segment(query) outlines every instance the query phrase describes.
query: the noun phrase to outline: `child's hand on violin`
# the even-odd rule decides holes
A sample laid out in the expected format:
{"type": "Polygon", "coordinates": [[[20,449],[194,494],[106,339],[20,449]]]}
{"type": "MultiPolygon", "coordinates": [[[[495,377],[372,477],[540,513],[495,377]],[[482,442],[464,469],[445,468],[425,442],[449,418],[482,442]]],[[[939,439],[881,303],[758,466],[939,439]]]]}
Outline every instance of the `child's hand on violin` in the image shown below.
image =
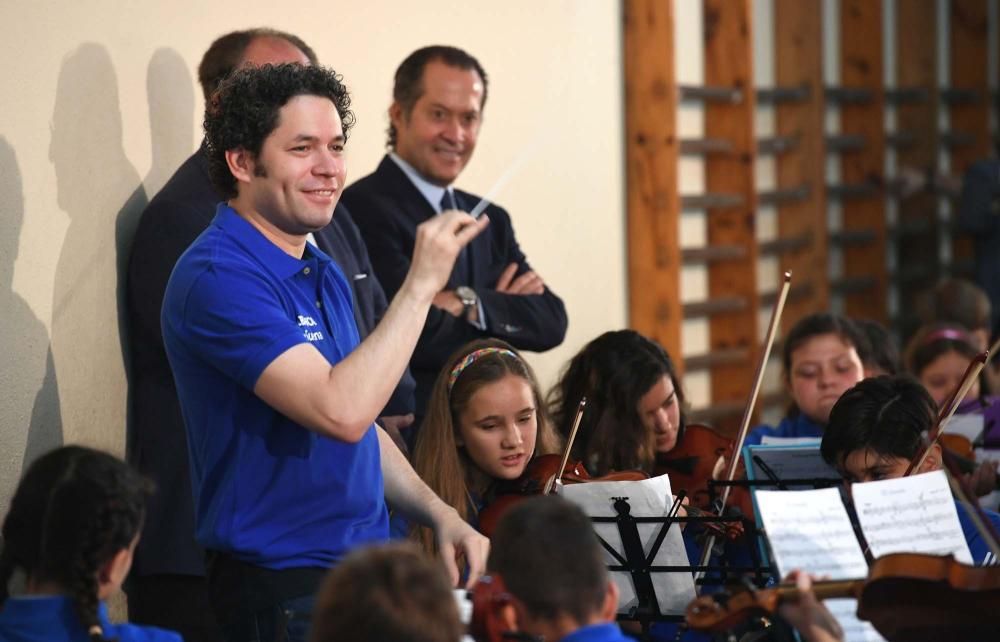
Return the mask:
{"type": "Polygon", "coordinates": [[[784,619],[797,630],[806,642],[842,642],[844,638],[843,630],[823,603],[817,599],[812,589],[812,579],[808,574],[798,570],[794,570],[785,578],[785,582],[795,582],[798,592],[798,598],[783,601],[778,611],[784,619]]]}
{"type": "Polygon", "coordinates": [[[981,497],[989,494],[997,489],[997,468],[1000,462],[994,461],[984,461],[977,466],[973,472],[968,475],[966,480],[977,497],[981,497]]]}

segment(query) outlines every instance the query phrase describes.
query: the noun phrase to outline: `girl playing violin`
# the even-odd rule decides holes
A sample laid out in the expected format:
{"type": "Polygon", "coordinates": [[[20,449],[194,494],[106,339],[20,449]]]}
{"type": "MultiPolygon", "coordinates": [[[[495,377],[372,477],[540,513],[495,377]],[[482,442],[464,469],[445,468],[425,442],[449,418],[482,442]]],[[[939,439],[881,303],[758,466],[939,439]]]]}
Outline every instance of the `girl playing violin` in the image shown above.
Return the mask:
{"type": "Polygon", "coordinates": [[[548,397],[557,430],[565,437],[569,435],[580,399],[587,397],[587,407],[573,449],[573,456],[581,461],[592,475],[600,476],[612,471],[639,470],[652,474],[657,453],[667,453],[676,446],[684,435],[684,395],[673,362],[664,349],[655,342],[632,330],[608,331],[590,342],[572,359],[548,397]]]}
{"type": "Polygon", "coordinates": [[[870,350],[867,337],[852,320],[830,313],[817,313],[804,318],[795,324],[784,340],[783,355],[784,381],[793,403],[786,417],[775,427],[764,425],[756,427],[747,434],[745,445],[759,444],[765,436],[776,438],[821,438],[832,407],[842,393],[864,378],[863,360],[870,350]]]}
{"type": "MultiPolygon", "coordinates": [[[[490,339],[469,343],[451,356],[435,382],[424,421],[416,442],[413,458],[415,470],[430,487],[472,525],[478,525],[477,512],[489,502],[499,482],[518,480],[535,454],[556,452],[558,444],[547,418],[536,378],[531,368],[513,347],[500,340],[490,339]]],[[[428,548],[432,539],[429,533],[420,533],[428,548]]]]}
{"type": "MultiPolygon", "coordinates": [[[[960,326],[953,324],[933,324],[920,328],[907,346],[906,363],[908,371],[915,376],[928,392],[939,407],[960,383],[969,364],[979,351],[976,340],[960,326]]],[[[1000,398],[982,395],[979,380],[973,382],[966,397],[958,408],[956,415],[983,415],[983,430],[972,446],[1000,447],[1000,398]]],[[[996,462],[983,462],[973,472],[970,481],[978,496],[986,495],[997,488],[996,462]]]]}
{"type": "MultiPolygon", "coordinates": [[[[822,457],[838,470],[848,483],[857,483],[902,477],[922,445],[922,434],[933,427],[936,413],[936,403],[918,382],[904,376],[889,377],[884,376],[864,380],[843,394],[831,411],[821,445],[822,457]]],[[[987,560],[989,549],[970,519],[964,505],[956,503],[960,522],[975,563],[980,564],[987,560]]],[[[940,445],[934,444],[916,474],[941,469],[942,454],[940,445]]],[[[995,527],[1000,528],[1000,514],[984,511],[995,527]]]]}

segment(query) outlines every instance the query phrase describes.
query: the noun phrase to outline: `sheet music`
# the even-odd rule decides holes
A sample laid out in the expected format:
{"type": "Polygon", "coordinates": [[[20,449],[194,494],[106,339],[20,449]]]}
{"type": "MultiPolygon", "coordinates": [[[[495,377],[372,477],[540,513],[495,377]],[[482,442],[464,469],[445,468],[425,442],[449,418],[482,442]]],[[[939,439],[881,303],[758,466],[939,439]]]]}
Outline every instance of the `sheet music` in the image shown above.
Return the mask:
{"type": "Polygon", "coordinates": [[[815,575],[824,575],[835,580],[867,577],[868,567],[837,488],[794,491],[755,491],[761,518],[780,575],[784,576],[794,569],[802,569],[815,575]]]}
{"type": "MultiPolygon", "coordinates": [[[[750,445],[744,449],[748,473],[747,478],[753,480],[766,480],[771,478],[757,460],[758,457],[779,480],[806,479],[820,479],[841,480],[841,475],[822,458],[818,440],[811,440],[811,443],[792,445],[750,445]]],[[[791,489],[810,487],[801,485],[791,485],[791,489]]]]}
{"type": "MultiPolygon", "coordinates": [[[[975,461],[980,463],[985,462],[1000,462],[1000,449],[992,448],[974,448],[974,455],[975,461]]],[[[1000,504],[1000,490],[996,490],[988,494],[979,498],[979,503],[982,508],[993,510],[1000,504]]]]}
{"type": "MultiPolygon", "coordinates": [[[[617,517],[613,504],[616,498],[626,497],[631,508],[630,513],[632,517],[661,517],[668,514],[672,500],[667,474],[647,480],[619,482],[594,482],[557,487],[557,492],[578,505],[591,517],[617,517]]],[[[691,572],[655,572],[650,574],[658,604],[662,614],[682,614],[687,606],[695,597],[694,581],[691,572]]],[[[653,562],[654,566],[689,566],[689,562],[683,542],[679,522],[670,526],[653,562]]],[[[631,576],[628,572],[619,571],[610,573],[620,592],[619,612],[626,612],[638,602],[631,576]]],[[[612,523],[594,523],[598,535],[624,558],[624,553],[618,526],[612,523]]],[[[648,555],[662,524],[636,524],[644,550],[648,555]]],[[[620,564],[605,550],[605,564],[610,565],[620,564]]]]}
{"type": "MultiPolygon", "coordinates": [[[[785,576],[793,569],[801,569],[811,574],[836,580],[868,577],[868,567],[837,488],[794,491],[772,491],[760,490],[755,492],[758,510],[780,575],[785,576]]],[[[856,616],[857,602],[851,598],[824,601],[843,629],[848,642],[880,642],[884,640],[869,623],[858,620],[856,616]]]]}
{"type": "Polygon", "coordinates": [[[964,436],[973,442],[980,438],[984,429],[984,416],[981,414],[964,414],[962,415],[955,415],[948,420],[943,426],[942,431],[948,434],[955,434],[964,436]]]}
{"type": "Polygon", "coordinates": [[[872,555],[876,558],[895,552],[909,552],[942,555],[953,554],[958,561],[972,565],[972,557],[959,522],[956,508],[944,471],[937,471],[901,478],[852,484],[852,494],[858,518],[872,555]]]}

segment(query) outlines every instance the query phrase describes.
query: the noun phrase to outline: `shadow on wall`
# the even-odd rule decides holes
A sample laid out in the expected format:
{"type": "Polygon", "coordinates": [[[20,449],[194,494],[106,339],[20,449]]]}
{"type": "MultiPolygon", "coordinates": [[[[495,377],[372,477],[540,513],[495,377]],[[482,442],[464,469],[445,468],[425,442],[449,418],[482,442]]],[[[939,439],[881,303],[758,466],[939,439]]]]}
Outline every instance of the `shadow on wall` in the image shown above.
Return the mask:
{"type": "Polygon", "coordinates": [[[186,62],[175,49],[161,48],[154,52],[147,69],[147,90],[152,154],[150,170],[143,183],[147,194],[152,195],[157,193],[171,176],[193,151],[192,143],[194,126],[192,116],[195,106],[194,83],[186,62]]]}
{"type": "Polygon", "coordinates": [[[64,432],[67,441],[82,443],[120,454],[124,453],[126,404],[124,297],[124,271],[136,224],[147,199],[137,173],[124,154],[116,73],[106,48],[90,43],[81,45],[64,59],[58,81],[49,156],[55,168],[58,205],[70,218],[55,274],[52,329],[52,351],[59,382],[64,432]]]}
{"type": "Polygon", "coordinates": [[[0,498],[0,511],[5,511],[9,499],[19,479],[22,469],[41,454],[63,443],[58,392],[47,330],[22,297],[13,291],[13,278],[25,208],[21,175],[14,150],[5,138],[0,137],[0,231],[0,299],[0,354],[4,362],[0,372],[0,422],[0,498]]]}

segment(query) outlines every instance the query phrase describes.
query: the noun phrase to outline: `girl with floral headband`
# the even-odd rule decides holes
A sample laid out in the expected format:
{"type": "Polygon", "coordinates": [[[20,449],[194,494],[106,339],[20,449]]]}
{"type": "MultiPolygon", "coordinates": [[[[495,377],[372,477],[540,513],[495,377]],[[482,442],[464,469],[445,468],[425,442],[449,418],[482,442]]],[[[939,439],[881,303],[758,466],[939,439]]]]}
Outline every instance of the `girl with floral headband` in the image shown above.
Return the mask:
{"type": "MultiPolygon", "coordinates": [[[[451,356],[435,382],[413,455],[414,468],[431,489],[471,524],[476,525],[479,508],[490,501],[499,481],[518,479],[535,454],[552,453],[558,451],[558,442],[550,426],[535,376],[530,367],[513,347],[503,341],[491,339],[468,343],[451,356]]],[[[428,548],[432,548],[431,532],[421,532],[419,536],[428,548]]]]}

